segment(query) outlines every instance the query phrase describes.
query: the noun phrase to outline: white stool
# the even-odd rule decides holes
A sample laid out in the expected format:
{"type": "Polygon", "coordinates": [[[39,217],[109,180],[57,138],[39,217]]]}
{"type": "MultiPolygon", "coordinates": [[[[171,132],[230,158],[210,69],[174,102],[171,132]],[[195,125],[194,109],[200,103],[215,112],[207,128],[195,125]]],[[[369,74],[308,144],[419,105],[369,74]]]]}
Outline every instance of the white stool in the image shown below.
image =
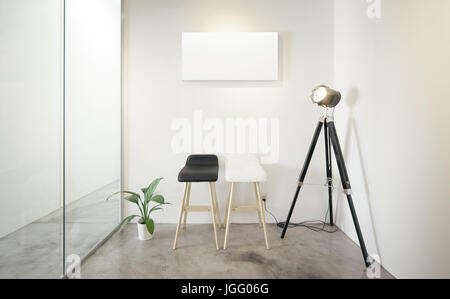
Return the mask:
{"type": "Polygon", "coordinates": [[[267,180],[266,173],[255,155],[247,154],[241,155],[232,155],[226,156],[225,169],[225,177],[227,182],[230,182],[230,188],[226,210],[225,218],[224,222],[226,226],[224,245],[225,250],[227,247],[228,237],[230,226],[230,217],[232,211],[257,211],[259,222],[259,226],[263,228],[267,250],[270,249],[267,234],[264,210],[261,195],[259,183],[267,180]],[[256,201],[256,205],[240,206],[233,206],[233,191],[235,183],[251,183],[254,185],[256,201]]]}

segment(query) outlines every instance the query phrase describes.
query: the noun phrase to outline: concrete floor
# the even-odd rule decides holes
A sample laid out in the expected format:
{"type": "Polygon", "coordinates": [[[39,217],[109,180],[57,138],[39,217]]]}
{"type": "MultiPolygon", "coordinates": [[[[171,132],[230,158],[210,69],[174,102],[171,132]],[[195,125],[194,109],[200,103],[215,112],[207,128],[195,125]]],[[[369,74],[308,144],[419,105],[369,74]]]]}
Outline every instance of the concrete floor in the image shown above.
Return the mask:
{"type": "MultiPolygon", "coordinates": [[[[187,229],[181,233],[178,250],[171,250],[176,226],[168,224],[157,224],[154,239],[147,241],[138,241],[136,224],[130,224],[121,232],[116,234],[83,263],[81,270],[81,278],[159,278],[204,279],[208,278],[227,279],[324,278],[366,278],[365,268],[359,247],[340,231],[334,234],[320,233],[301,228],[290,229],[285,239],[280,239],[281,230],[271,223],[268,228],[271,250],[265,249],[262,229],[250,224],[234,224],[230,229],[229,245],[227,250],[216,251],[212,224],[188,225],[187,229]]],[[[383,269],[382,268],[382,278],[395,278],[383,269]]],[[[221,229],[221,243],[225,230],[221,229]]]]}
{"type": "MultiPolygon", "coordinates": [[[[58,209],[52,213],[0,239],[0,278],[60,278],[63,272],[62,265],[62,211],[58,209]]],[[[66,206],[66,256],[76,254],[83,258],[95,245],[109,234],[119,222],[120,204],[118,199],[105,202],[106,197],[119,189],[118,181],[100,189],[66,206]]]]}

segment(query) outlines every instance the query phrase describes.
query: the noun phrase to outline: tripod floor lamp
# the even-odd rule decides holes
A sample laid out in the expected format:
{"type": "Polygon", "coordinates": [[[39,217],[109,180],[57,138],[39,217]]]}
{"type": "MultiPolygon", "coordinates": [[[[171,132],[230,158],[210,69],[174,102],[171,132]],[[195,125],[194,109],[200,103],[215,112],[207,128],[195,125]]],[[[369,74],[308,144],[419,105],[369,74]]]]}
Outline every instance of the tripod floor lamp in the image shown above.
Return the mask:
{"type": "Polygon", "coordinates": [[[346,195],[353,221],[356,231],[366,267],[370,266],[371,262],[369,258],[353,202],[351,186],[336,130],[333,117],[334,109],[339,103],[341,99],[341,94],[337,91],[331,89],[325,85],[321,85],[312,90],[311,98],[314,103],[326,108],[326,114],[320,118],[317,126],[305,161],[299,179],[298,184],[293,201],[288,214],[282,233],[281,238],[285,237],[295,205],[300,191],[303,184],[318,140],[323,127],[324,128],[325,142],[326,164],[327,182],[329,201],[330,221],[330,225],[334,226],[333,218],[332,195],[333,187],[332,172],[331,147],[333,148],[339,171],[344,191],[346,195]],[[331,115],[328,113],[331,111],[331,115]]]}

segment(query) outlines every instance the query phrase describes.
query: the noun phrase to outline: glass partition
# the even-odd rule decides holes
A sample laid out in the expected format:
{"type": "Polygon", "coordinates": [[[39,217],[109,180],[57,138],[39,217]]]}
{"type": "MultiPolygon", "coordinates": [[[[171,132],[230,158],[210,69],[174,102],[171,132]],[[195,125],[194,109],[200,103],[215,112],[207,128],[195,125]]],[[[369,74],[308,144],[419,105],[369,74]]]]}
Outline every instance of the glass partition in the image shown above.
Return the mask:
{"type": "Polygon", "coordinates": [[[61,76],[62,41],[61,0],[0,0],[0,195],[0,278],[59,278],[62,273],[61,197],[62,137],[62,124],[61,119],[62,99],[61,76]]]}
{"type": "Polygon", "coordinates": [[[65,209],[65,252],[66,258],[72,255],[84,257],[118,225],[120,214],[120,200],[116,197],[106,202],[108,195],[120,190],[121,166],[121,0],[65,0],[65,7],[65,209]]]}
{"type": "Polygon", "coordinates": [[[118,198],[106,201],[107,195],[120,190],[121,184],[121,0],[0,0],[0,244],[0,278],[58,278],[63,276],[69,266],[85,257],[116,228],[119,222],[121,205],[118,198]]]}

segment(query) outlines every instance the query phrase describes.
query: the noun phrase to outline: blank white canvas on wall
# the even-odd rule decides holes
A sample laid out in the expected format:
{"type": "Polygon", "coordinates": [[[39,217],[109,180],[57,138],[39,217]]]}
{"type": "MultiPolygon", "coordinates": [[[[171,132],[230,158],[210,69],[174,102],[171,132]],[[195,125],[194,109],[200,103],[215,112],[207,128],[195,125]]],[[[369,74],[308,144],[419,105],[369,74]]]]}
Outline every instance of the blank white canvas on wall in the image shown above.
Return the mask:
{"type": "Polygon", "coordinates": [[[182,80],[188,81],[205,80],[239,80],[272,81],[278,80],[278,32],[184,32],[182,35],[182,80]]]}

